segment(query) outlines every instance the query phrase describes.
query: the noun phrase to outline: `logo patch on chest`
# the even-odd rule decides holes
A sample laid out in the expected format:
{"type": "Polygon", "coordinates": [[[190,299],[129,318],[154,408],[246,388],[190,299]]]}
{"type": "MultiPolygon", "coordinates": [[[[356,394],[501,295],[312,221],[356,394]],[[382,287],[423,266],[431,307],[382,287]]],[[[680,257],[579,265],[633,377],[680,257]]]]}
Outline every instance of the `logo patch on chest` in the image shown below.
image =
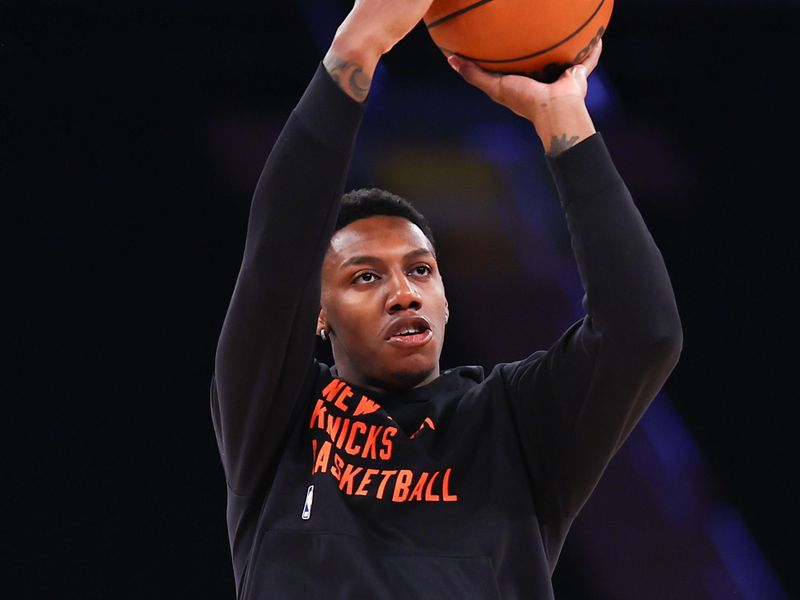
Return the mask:
{"type": "MultiPolygon", "coordinates": [[[[361,496],[398,503],[413,502],[458,502],[458,497],[453,488],[454,473],[451,466],[427,462],[425,466],[409,465],[398,465],[393,459],[396,445],[404,443],[403,435],[388,415],[382,415],[383,423],[367,416],[379,412],[380,406],[362,394],[359,400],[353,389],[340,379],[333,379],[321,392],[312,409],[308,427],[313,432],[311,440],[312,452],[311,474],[327,473],[336,480],[339,491],[348,496],[361,496]]],[[[432,418],[426,417],[416,432],[409,436],[408,440],[415,440],[424,433],[436,431],[437,427],[432,418]]],[[[313,495],[313,485],[308,491],[302,519],[309,519],[313,495]]]]}

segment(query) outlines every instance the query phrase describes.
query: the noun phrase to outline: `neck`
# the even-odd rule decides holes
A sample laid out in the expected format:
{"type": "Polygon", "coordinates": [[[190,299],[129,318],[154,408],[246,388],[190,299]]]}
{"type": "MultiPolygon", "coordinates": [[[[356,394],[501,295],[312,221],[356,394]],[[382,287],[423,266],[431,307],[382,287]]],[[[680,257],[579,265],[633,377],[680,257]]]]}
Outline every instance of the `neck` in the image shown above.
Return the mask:
{"type": "Polygon", "coordinates": [[[378,393],[393,393],[406,391],[424,386],[432,382],[440,376],[440,370],[438,364],[429,372],[397,372],[378,377],[349,368],[345,365],[340,365],[337,361],[336,366],[339,376],[346,381],[359,387],[378,393]]]}

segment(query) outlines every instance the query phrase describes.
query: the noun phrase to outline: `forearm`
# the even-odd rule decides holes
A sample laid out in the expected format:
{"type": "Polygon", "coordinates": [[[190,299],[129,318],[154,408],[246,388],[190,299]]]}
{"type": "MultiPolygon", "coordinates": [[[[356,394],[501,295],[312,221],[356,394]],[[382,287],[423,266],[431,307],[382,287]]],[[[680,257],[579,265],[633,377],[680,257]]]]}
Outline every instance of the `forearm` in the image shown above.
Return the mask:
{"type": "Polygon", "coordinates": [[[536,486],[544,527],[561,527],[563,517],[574,517],[590,494],[610,459],[624,442],[677,363],[682,341],[680,320],[665,263],[608,154],[600,135],[594,135],[548,161],[567,219],[573,250],[585,292],[584,305],[586,316],[570,328],[547,352],[538,354],[506,370],[511,405],[520,426],[520,435],[536,486]]]}
{"type": "Polygon", "coordinates": [[[218,401],[215,423],[229,485],[240,494],[248,494],[260,484],[298,400],[298,389],[313,361],[315,312],[319,306],[319,269],[333,228],[353,146],[363,108],[343,94],[321,67],[274,145],[253,195],[243,261],[217,347],[215,374],[218,401]]]}
{"type": "Polygon", "coordinates": [[[680,327],[674,295],[664,261],[629,192],[614,166],[600,135],[556,157],[549,157],[549,163],[566,215],[579,272],[586,292],[585,307],[595,327],[611,340],[622,340],[646,343],[649,338],[676,335],[680,327]]]}

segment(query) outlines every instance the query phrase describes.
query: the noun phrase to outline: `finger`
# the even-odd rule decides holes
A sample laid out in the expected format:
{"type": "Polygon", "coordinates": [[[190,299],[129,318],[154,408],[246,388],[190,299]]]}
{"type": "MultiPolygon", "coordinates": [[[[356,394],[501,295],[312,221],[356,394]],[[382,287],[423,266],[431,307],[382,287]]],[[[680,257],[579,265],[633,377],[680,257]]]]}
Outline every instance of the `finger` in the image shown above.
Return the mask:
{"type": "Polygon", "coordinates": [[[486,93],[492,99],[497,100],[499,94],[500,84],[500,76],[496,74],[490,73],[484,70],[471,61],[455,55],[452,55],[447,58],[450,66],[460,74],[464,80],[486,93]]]}
{"type": "Polygon", "coordinates": [[[594,70],[598,63],[602,52],[602,44],[603,46],[602,38],[599,38],[597,42],[586,57],[581,64],[587,69],[587,77],[594,70]]]}
{"type": "Polygon", "coordinates": [[[598,64],[600,54],[602,50],[601,45],[603,41],[599,40],[592,47],[589,53],[584,60],[567,69],[561,77],[570,77],[576,80],[586,82],[589,76],[598,64]]]}

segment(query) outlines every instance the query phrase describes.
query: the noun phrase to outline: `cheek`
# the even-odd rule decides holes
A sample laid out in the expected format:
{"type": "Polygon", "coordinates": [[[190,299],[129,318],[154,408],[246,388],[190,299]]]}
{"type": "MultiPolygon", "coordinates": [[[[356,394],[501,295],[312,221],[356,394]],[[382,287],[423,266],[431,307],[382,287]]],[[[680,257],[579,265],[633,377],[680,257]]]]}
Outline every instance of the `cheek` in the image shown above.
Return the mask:
{"type": "Polygon", "coordinates": [[[445,295],[443,286],[439,285],[434,295],[432,296],[431,303],[437,313],[437,317],[441,316],[442,318],[447,313],[448,307],[448,303],[445,295]]]}
{"type": "Polygon", "coordinates": [[[374,319],[374,299],[367,294],[359,293],[345,293],[340,295],[333,301],[325,302],[325,309],[330,325],[340,336],[344,335],[349,338],[358,338],[369,326],[374,319]]]}

